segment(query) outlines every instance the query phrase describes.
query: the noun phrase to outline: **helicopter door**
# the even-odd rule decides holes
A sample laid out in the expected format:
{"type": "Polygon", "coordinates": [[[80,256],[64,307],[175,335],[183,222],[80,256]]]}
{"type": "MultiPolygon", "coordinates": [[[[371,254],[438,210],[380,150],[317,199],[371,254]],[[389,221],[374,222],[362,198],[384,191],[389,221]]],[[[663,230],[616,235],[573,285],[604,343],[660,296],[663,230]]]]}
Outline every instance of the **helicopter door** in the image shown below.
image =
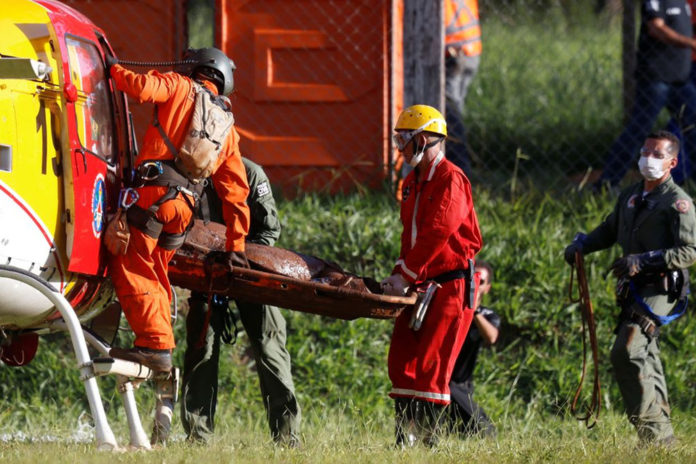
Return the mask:
{"type": "Polygon", "coordinates": [[[101,244],[101,237],[105,227],[106,194],[117,181],[117,140],[109,81],[105,78],[105,69],[97,44],[74,36],[65,36],[71,82],[66,84],[66,95],[74,91],[74,104],[67,104],[70,139],[70,166],[65,166],[65,181],[67,250],[70,271],[94,275],[104,275],[106,263],[101,244]]]}

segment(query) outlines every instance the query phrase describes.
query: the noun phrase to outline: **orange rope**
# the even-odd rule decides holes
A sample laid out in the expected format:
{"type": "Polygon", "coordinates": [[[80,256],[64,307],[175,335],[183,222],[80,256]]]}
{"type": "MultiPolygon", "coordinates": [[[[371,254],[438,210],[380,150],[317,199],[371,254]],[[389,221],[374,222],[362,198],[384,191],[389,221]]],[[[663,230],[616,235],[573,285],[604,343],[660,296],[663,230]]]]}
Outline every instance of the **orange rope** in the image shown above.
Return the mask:
{"type": "Polygon", "coordinates": [[[583,345],[583,360],[580,380],[571,405],[571,412],[578,420],[585,421],[588,429],[596,425],[601,405],[601,389],[599,375],[598,347],[594,314],[585,272],[583,256],[579,251],[575,253],[575,263],[571,270],[569,286],[569,297],[571,301],[579,303],[581,309],[583,333],[582,337],[583,345]],[[578,404],[585,379],[586,369],[587,336],[588,332],[594,367],[593,389],[586,415],[582,416],[577,416],[578,404]],[[579,298],[573,298],[573,279],[575,272],[577,275],[579,298]]]}

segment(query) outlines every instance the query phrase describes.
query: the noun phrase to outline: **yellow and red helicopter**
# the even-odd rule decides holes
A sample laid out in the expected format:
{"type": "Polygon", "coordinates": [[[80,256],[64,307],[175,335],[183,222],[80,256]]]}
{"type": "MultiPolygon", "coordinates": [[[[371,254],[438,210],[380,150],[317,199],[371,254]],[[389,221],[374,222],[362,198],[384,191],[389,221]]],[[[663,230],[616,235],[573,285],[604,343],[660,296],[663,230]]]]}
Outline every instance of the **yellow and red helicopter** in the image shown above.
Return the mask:
{"type": "MultiPolygon", "coordinates": [[[[54,0],[4,0],[0,18],[0,142],[0,359],[5,365],[20,366],[32,361],[41,334],[57,331],[69,331],[95,425],[97,447],[111,449],[119,447],[106,419],[95,377],[115,373],[126,411],[132,447],[145,448],[167,436],[176,395],[178,370],[161,379],[139,364],[108,358],[109,342],[118,327],[121,312],[106,275],[107,252],[103,244],[107,216],[116,212],[124,179],[132,170],[137,148],[127,100],[105,73],[105,58],[114,54],[103,31],[75,9],[54,0]],[[152,440],[148,440],[139,419],[132,389],[145,379],[155,380],[157,401],[152,440]],[[90,357],[88,343],[101,357],[90,357]]],[[[216,276],[216,293],[344,319],[359,317],[391,318],[416,301],[415,295],[403,298],[371,293],[363,281],[320,259],[283,250],[250,244],[247,255],[264,271],[245,270],[216,276]],[[296,275],[282,275],[278,268],[297,269],[296,275]]],[[[224,243],[224,230],[193,227],[194,249],[176,257],[170,269],[171,283],[196,290],[208,291],[202,264],[206,252],[224,243]]]]}
{"type": "MultiPolygon", "coordinates": [[[[113,53],[103,31],[74,9],[53,0],[5,0],[0,15],[0,134],[0,358],[6,365],[23,365],[32,360],[38,346],[38,334],[59,330],[69,330],[87,392],[99,447],[112,448],[118,446],[106,420],[95,377],[109,371],[122,373],[119,385],[128,415],[132,446],[149,448],[135,408],[132,379],[146,378],[150,373],[131,363],[107,364],[101,371],[89,356],[85,339],[103,355],[107,357],[108,345],[94,333],[83,330],[83,325],[92,320],[113,302],[113,295],[105,278],[106,258],[102,240],[107,212],[116,208],[123,170],[129,168],[136,149],[126,98],[116,90],[105,74],[104,57],[113,53]]],[[[121,311],[112,304],[111,319],[117,323],[121,311]]]]}

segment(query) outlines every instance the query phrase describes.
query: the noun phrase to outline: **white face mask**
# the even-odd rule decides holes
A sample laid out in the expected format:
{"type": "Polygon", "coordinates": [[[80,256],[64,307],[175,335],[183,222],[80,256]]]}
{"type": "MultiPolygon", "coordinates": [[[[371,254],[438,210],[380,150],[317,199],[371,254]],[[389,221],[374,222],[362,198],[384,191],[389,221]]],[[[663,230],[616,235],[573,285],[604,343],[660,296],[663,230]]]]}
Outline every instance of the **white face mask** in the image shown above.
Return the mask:
{"type": "Polygon", "coordinates": [[[641,156],[638,163],[639,171],[647,181],[652,181],[660,179],[664,176],[665,172],[663,168],[664,161],[653,157],[649,157],[641,156]]]}
{"type": "MultiPolygon", "coordinates": [[[[422,150],[420,153],[416,154],[414,152],[414,156],[413,156],[408,164],[412,167],[417,167],[417,166],[423,158],[424,156],[425,148],[424,146],[422,150]]],[[[415,141],[414,143],[414,148],[415,146],[415,141]]]]}

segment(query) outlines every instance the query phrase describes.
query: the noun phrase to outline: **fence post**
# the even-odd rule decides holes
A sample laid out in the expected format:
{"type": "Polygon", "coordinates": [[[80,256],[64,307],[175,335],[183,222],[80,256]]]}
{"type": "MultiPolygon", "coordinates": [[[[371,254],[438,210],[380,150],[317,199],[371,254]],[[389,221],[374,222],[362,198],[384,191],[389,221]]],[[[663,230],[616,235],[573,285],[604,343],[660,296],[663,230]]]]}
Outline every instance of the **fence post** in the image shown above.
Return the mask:
{"type": "Polygon", "coordinates": [[[636,39],[635,10],[635,0],[624,0],[623,16],[622,23],[622,59],[623,81],[623,115],[624,123],[628,121],[633,104],[635,93],[635,78],[634,74],[636,63],[636,39]]]}
{"type": "Polygon", "coordinates": [[[404,0],[403,32],[404,82],[404,107],[416,104],[425,104],[433,106],[444,112],[444,29],[443,18],[444,14],[443,1],[404,0]]]}

